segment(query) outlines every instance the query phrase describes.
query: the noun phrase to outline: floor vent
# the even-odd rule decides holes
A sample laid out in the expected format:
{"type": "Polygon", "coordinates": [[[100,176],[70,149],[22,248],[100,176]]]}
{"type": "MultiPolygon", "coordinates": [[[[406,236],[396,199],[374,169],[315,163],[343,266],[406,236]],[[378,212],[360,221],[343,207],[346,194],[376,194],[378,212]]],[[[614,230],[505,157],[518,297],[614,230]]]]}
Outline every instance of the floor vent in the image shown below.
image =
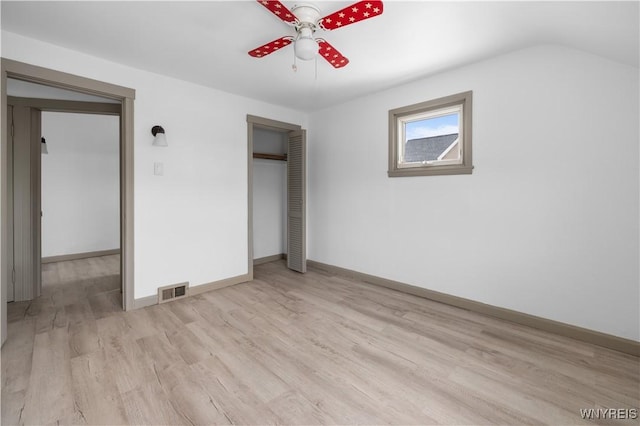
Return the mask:
{"type": "Polygon", "coordinates": [[[189,285],[188,281],[183,283],[175,284],[158,288],[158,304],[163,303],[174,300],[182,298],[187,297],[188,293],[189,285]]]}

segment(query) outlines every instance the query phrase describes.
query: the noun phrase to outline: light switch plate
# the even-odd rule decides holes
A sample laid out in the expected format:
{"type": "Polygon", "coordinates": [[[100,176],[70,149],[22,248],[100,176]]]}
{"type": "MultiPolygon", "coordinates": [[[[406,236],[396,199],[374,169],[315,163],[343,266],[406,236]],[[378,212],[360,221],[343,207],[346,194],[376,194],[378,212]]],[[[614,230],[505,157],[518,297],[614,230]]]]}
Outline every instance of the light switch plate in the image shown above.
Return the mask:
{"type": "Polygon", "coordinates": [[[154,165],[154,175],[161,176],[163,176],[164,170],[163,163],[159,162],[155,162],[154,165]]]}

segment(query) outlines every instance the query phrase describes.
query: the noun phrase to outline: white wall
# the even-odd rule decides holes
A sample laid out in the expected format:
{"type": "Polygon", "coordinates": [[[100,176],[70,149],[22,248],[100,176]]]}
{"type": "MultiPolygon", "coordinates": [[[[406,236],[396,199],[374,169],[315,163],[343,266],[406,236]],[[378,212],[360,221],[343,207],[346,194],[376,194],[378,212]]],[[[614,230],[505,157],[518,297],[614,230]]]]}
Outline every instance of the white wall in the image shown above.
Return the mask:
{"type": "Polygon", "coordinates": [[[246,274],[248,253],[247,218],[247,130],[246,115],[250,114],[306,126],[307,117],[303,113],[132,68],[7,32],[2,33],[2,51],[4,57],[136,89],[134,133],[134,176],[135,298],[156,294],[157,287],[188,280],[192,286],[246,274]],[[152,147],[151,126],[161,124],[166,131],[169,148],[152,147]],[[164,176],[153,175],[154,162],[164,162],[164,176]]]}
{"type": "MultiPolygon", "coordinates": [[[[286,162],[274,160],[254,159],[253,164],[253,258],[258,259],[264,257],[286,253],[286,177],[287,171],[286,162]]],[[[253,136],[254,152],[260,153],[281,154],[286,153],[285,133],[255,128],[253,136]]]]}
{"type": "Polygon", "coordinates": [[[42,135],[46,138],[49,154],[42,156],[42,257],[116,249],[120,248],[119,175],[119,116],[42,112],[42,135]]]}
{"type": "Polygon", "coordinates": [[[254,159],[253,188],[253,228],[254,250],[253,255],[254,259],[286,253],[285,237],[286,227],[285,205],[286,201],[286,163],[281,161],[254,159]]]}
{"type": "Polygon", "coordinates": [[[389,90],[311,114],[310,120],[309,167],[309,258],[314,260],[639,341],[639,188],[638,69],[562,47],[541,46],[509,54],[389,90]],[[473,89],[473,152],[475,169],[472,175],[387,178],[388,110],[473,89]]]}

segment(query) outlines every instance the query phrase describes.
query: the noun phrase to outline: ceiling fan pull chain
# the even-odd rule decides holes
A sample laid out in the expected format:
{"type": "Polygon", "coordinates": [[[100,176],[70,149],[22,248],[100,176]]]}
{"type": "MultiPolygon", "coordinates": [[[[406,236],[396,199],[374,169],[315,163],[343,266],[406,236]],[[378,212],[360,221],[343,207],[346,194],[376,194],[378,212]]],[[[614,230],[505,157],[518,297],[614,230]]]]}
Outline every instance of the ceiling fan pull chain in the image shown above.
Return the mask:
{"type": "Polygon", "coordinates": [[[293,72],[297,72],[297,59],[295,55],[295,51],[293,56],[294,58],[294,60],[292,66],[292,68],[293,72]]]}

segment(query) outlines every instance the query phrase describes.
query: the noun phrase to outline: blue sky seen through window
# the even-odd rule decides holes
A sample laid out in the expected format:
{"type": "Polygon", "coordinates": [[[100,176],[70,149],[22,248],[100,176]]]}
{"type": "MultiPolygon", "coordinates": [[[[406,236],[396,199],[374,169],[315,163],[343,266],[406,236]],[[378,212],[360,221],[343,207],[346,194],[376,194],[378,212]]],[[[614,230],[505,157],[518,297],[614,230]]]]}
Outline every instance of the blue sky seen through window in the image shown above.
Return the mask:
{"type": "Polygon", "coordinates": [[[459,113],[453,113],[448,115],[405,123],[406,141],[413,139],[450,134],[459,132],[459,113]]]}

